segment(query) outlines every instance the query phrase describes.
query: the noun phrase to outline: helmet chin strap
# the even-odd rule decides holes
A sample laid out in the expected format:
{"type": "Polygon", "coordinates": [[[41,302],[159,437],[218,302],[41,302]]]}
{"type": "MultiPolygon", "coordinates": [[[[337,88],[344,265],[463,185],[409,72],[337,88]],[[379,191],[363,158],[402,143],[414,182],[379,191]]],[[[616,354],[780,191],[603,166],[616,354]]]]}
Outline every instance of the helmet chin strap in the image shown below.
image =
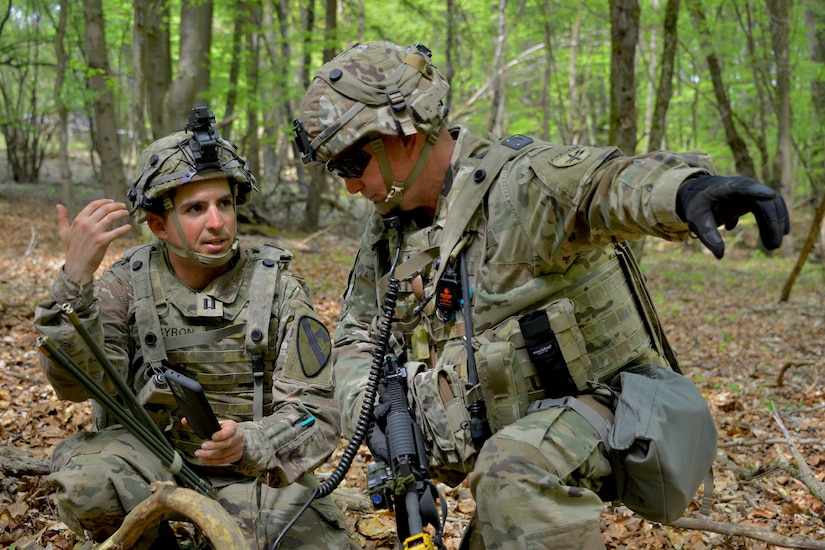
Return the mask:
{"type": "Polygon", "coordinates": [[[237,251],[239,247],[239,240],[236,236],[232,245],[226,252],[216,255],[207,255],[195,252],[188,241],[181,227],[178,217],[171,200],[167,197],[164,197],[164,206],[169,213],[176,231],[185,245],[187,249],[182,249],[174,245],[167,240],[166,244],[169,250],[181,257],[195,259],[203,265],[210,267],[214,267],[223,265],[230,261],[237,251]]]}
{"type": "Polygon", "coordinates": [[[403,197],[403,193],[415,182],[423,169],[430,154],[440,135],[441,125],[440,125],[427,134],[427,140],[413,169],[404,182],[398,182],[394,178],[389,160],[387,156],[383,142],[379,136],[372,139],[370,143],[378,161],[381,172],[389,194],[384,201],[375,204],[376,210],[381,214],[386,214],[399,207],[403,197]]]}

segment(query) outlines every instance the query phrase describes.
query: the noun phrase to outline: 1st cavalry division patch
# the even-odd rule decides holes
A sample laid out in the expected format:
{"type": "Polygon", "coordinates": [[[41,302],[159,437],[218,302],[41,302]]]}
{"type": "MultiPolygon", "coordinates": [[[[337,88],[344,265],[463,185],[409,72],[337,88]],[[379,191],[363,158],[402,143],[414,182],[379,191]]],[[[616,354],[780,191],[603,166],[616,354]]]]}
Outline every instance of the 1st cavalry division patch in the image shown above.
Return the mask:
{"type": "Polygon", "coordinates": [[[319,375],[328,361],[331,353],[331,339],[327,329],[319,320],[305,316],[298,321],[297,340],[298,355],[303,373],[306,378],[313,378],[319,375]]]}

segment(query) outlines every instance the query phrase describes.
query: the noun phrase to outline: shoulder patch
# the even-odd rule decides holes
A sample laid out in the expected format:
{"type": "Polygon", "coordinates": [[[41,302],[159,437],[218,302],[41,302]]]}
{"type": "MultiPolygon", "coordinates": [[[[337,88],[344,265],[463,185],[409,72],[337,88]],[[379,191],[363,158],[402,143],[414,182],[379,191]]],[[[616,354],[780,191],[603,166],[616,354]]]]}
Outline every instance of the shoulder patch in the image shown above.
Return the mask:
{"type": "Polygon", "coordinates": [[[302,316],[297,323],[297,346],[298,356],[303,374],[307,378],[314,378],[321,373],[328,361],[331,353],[331,339],[327,328],[317,319],[307,316],[302,316]]]}
{"type": "Polygon", "coordinates": [[[564,168],[577,165],[582,162],[590,156],[591,152],[589,148],[577,146],[573,146],[564,149],[551,159],[551,164],[558,168],[564,168]]]}
{"type": "Polygon", "coordinates": [[[603,162],[605,158],[617,151],[616,147],[606,147],[563,146],[542,150],[530,159],[530,165],[535,175],[544,185],[549,193],[569,206],[578,205],[583,195],[589,187],[589,179],[592,174],[603,162]]]}
{"type": "Polygon", "coordinates": [[[501,144],[509,147],[515,150],[519,150],[527,145],[532,144],[534,140],[530,137],[519,134],[515,134],[501,140],[501,144]]]}

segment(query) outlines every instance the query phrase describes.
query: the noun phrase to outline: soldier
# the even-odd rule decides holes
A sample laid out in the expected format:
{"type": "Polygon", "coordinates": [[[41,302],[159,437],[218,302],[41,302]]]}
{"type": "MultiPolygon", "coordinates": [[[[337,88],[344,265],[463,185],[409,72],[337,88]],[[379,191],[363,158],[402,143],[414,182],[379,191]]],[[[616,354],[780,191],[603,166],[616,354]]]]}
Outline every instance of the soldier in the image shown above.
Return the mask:
{"type": "MultiPolygon", "coordinates": [[[[70,304],[184,459],[217,490],[215,497],[237,522],[252,548],[265,548],[309,498],[318,483],[312,471],[325,462],[338,444],[340,418],[334,402],[329,362],[330,336],[315,312],[306,281],[286,269],[292,254],[271,244],[240,251],[236,230],[236,207],[249,203],[256,182],[234,144],[221,138],[212,126],[215,117],[209,111],[206,123],[190,124],[187,129],[157,140],[144,151],[138,161],[139,175],[128,192],[129,206],[107,199],[92,201],[70,222],[65,206],[57,205],[59,231],[65,250],[65,263],[53,285],[51,298],[38,305],[34,323],[111,393],[115,387],[74,329],[61,314],[61,304],[70,304]],[[200,382],[221,424],[210,440],[200,439],[185,426],[162,376],[170,368],[200,382]],[[131,249],[95,281],[93,277],[111,243],[129,232],[130,225],[112,226],[132,214],[138,222],[146,221],[158,241],[131,249]]],[[[95,406],[93,431],[71,435],[55,449],[51,464],[59,516],[78,536],[85,533],[98,542],[113,534],[129,511],[150,495],[150,483],[175,479],[145,444],[95,406]]],[[[316,499],[284,539],[284,548],[346,548],[349,544],[343,512],[328,498],[316,499]]],[[[90,396],[56,364],[42,356],[42,366],[59,398],[81,403],[90,396]]],[[[166,522],[141,536],[137,548],[177,548],[176,538],[166,522]]]]}
{"type": "MultiPolygon", "coordinates": [[[[380,342],[383,306],[393,306],[388,351],[405,365],[410,405],[421,428],[433,476],[456,485],[467,474],[478,512],[463,541],[464,548],[604,549],[599,526],[604,501],[629,496],[631,486],[617,478],[621,465],[605,446],[605,431],[612,431],[617,392],[611,392],[620,373],[641,371],[653,382],[678,368],[625,240],[650,235],[677,242],[695,234],[720,259],[725,248],[717,226],[733,227],[740,216],[754,212],[764,246],[775,250],[790,227],[785,202],[771,189],[749,178],[715,176],[708,155],[662,152],[626,157],[617,148],[557,145],[519,134],[492,143],[463,128],[446,126],[448,83],[431,62],[431,52],[420,44],[409,48],[381,41],[354,46],[321,67],[308,87],[295,123],[296,143],[306,162],[321,162],[344,179],[348,193],[359,193],[374,203],[376,211],[367,224],[344,296],[340,322],[334,334],[333,373],[345,436],[353,435],[364,402],[376,341],[380,342]],[[392,278],[398,280],[398,291],[386,292],[392,278]]],[[[700,457],[685,457],[690,468],[708,472],[717,438],[707,406],[691,383],[699,401],[698,412],[679,435],[688,449],[699,448],[700,457]]],[[[386,404],[380,402],[365,439],[374,454],[386,461],[386,404]]],[[[702,481],[694,482],[676,514],[681,515],[702,481]]]]}

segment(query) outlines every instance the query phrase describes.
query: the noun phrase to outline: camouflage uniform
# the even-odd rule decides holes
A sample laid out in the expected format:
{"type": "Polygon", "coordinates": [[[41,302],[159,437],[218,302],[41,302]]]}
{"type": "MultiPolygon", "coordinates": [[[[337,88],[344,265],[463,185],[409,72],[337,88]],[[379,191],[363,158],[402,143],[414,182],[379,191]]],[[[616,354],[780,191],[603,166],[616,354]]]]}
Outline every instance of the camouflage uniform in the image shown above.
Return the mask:
{"type": "MultiPolygon", "coordinates": [[[[379,458],[392,460],[394,480],[407,479],[416,436],[406,432],[406,406],[397,374],[407,375],[407,400],[424,439],[432,475],[455,485],[467,475],[477,503],[477,515],[465,538],[467,548],[603,549],[599,528],[602,500],[619,496],[644,516],[672,518],[682,513],[700,480],[692,476],[682,491],[667,483],[668,475],[684,479],[686,466],[701,475],[709,470],[715,453],[716,428],[701,395],[689,383],[670,395],[692,394],[689,413],[685,402],[673,407],[675,416],[690,418],[678,435],[702,456],[688,456],[671,470],[653,459],[632,474],[621,454],[628,440],[645,439],[635,430],[646,413],[661,419],[664,406],[658,402],[642,415],[625,414],[629,401],[648,401],[649,386],[658,376],[683,381],[666,370],[678,367],[626,240],[648,235],[679,241],[693,233],[720,259],[725,249],[717,226],[733,227],[742,214],[754,212],[765,247],[776,249],[790,229],[787,207],[776,192],[750,178],[715,176],[707,154],[662,152],[626,158],[615,148],[556,145],[518,134],[490,143],[460,128],[446,130],[448,82],[432,62],[432,52],[422,44],[406,47],[386,41],[357,44],[323,65],[314,75],[293,126],[296,147],[305,163],[322,162],[346,181],[348,189],[375,201],[376,212],[367,225],[346,291],[333,351],[333,371],[345,434],[366,435],[368,445],[379,458]],[[641,371],[639,399],[624,385],[617,406],[602,390],[641,371]],[[403,361],[381,389],[381,357],[403,361]],[[381,395],[373,419],[359,419],[364,398],[381,395]],[[477,427],[488,420],[490,437],[477,427]]],[[[425,512],[428,525],[438,527],[420,491],[419,515],[406,514],[414,535],[425,512]]]]}
{"type": "MultiPolygon", "coordinates": [[[[465,397],[458,380],[467,378],[463,339],[466,326],[460,310],[454,318],[444,319],[429,302],[419,317],[414,310],[435,291],[437,268],[433,261],[452,217],[466,207],[462,188],[472,185],[479,156],[491,146],[464,129],[451,130],[457,144],[433,222],[418,224],[414,213],[403,213],[403,252],[396,273],[402,284],[393,324],[395,353],[406,360],[413,402],[427,441],[433,475],[455,484],[469,472],[483,544],[476,535],[470,545],[489,548],[603,549],[599,526],[603,497],[609,497],[611,467],[597,430],[578,413],[558,407],[525,416],[526,404],[543,396],[543,389],[518,334],[516,319],[530,310],[547,309],[562,299],[570,299],[590,364],[587,379],[604,381],[629,364],[646,363],[669,365],[635,301],[640,281],[629,281],[617,258],[622,254],[615,242],[647,235],[673,240],[687,239],[689,231],[673,210],[677,188],[688,177],[712,172],[709,158],[701,153],[681,155],[663,152],[624,158],[616,149],[542,145],[506,164],[467,223],[472,239],[464,249],[471,285],[475,353],[482,381],[504,368],[514,379],[501,409],[496,408],[495,396],[484,394],[494,434],[477,452],[468,438],[465,397]],[[453,401],[431,387],[432,371],[448,379],[456,397],[453,401]]],[[[370,367],[387,273],[394,253],[395,229],[386,230],[377,212],[367,224],[344,298],[341,321],[334,335],[333,372],[345,436],[354,431],[370,367]]]]}
{"type": "MultiPolygon", "coordinates": [[[[292,256],[285,250],[269,245],[235,252],[228,271],[197,292],[178,280],[170,266],[167,244],[161,241],[131,249],[96,281],[81,286],[60,271],[49,299],[37,305],[35,326],[112,394],[115,386],[72,325],[61,314],[61,304],[70,304],[136,394],[140,394],[154,373],[148,362],[151,344],[146,333],[147,310],[139,305],[139,280],[151,286],[146,297],[168,354],[167,366],[201,382],[218,417],[236,421],[244,437],[242,460],[229,466],[204,466],[191,454],[203,441],[182,425],[179,412],[169,392],[157,391],[146,397],[153,416],[191,468],[209,481],[216,490],[216,498],[242,528],[251,548],[266,548],[309,498],[318,483],[312,472],[326,461],[338,443],[340,422],[328,362],[331,345],[329,334],[315,312],[305,281],[285,268],[292,256]],[[253,310],[261,312],[262,322],[268,324],[267,348],[263,352],[263,385],[262,414],[255,413],[252,364],[244,344],[244,329],[253,310]],[[256,271],[279,265],[279,276],[265,285],[253,284],[256,271]],[[221,335],[208,341],[206,334],[221,335]],[[202,339],[186,343],[189,336],[202,339]],[[269,308],[266,297],[274,295],[269,308]],[[173,339],[184,345],[171,346],[173,339]]],[[[112,535],[127,513],[148,496],[151,482],[173,480],[168,468],[138,439],[121,426],[108,421],[105,412],[94,403],[94,430],[69,436],[53,453],[50,481],[57,489],[56,500],[59,515],[75,533],[90,533],[97,541],[112,535]]],[[[328,497],[315,500],[283,539],[282,547],[328,549],[350,546],[342,511],[328,497]]],[[[81,402],[90,397],[64,370],[41,355],[42,367],[60,399],[81,402]]],[[[156,533],[145,533],[139,544],[147,548],[156,533]]]]}

